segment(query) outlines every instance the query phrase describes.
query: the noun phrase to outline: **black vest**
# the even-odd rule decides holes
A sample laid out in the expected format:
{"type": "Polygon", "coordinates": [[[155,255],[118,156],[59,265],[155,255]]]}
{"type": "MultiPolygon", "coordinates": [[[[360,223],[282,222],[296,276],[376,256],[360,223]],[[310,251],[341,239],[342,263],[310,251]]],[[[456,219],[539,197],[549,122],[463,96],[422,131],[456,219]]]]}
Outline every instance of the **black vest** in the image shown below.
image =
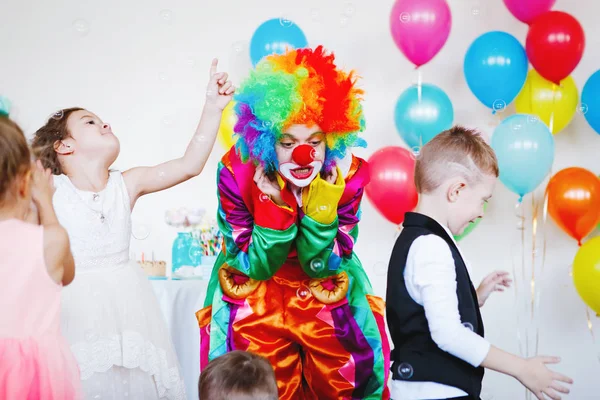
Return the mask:
{"type": "Polygon", "coordinates": [[[435,382],[459,388],[466,392],[473,399],[479,399],[484,371],[482,367],[476,368],[464,361],[440,349],[432,339],[423,307],[414,301],[408,292],[404,279],[404,272],[410,247],[419,236],[433,234],[442,238],[448,245],[453,256],[456,270],[459,312],[464,325],[483,337],[484,329],[475,289],[472,284],[465,264],[454,242],[443,227],[434,220],[424,215],[408,212],[405,217],[402,231],[395,244],[388,269],[386,304],[387,320],[394,348],[391,354],[393,379],[409,381],[426,381],[435,382]]]}

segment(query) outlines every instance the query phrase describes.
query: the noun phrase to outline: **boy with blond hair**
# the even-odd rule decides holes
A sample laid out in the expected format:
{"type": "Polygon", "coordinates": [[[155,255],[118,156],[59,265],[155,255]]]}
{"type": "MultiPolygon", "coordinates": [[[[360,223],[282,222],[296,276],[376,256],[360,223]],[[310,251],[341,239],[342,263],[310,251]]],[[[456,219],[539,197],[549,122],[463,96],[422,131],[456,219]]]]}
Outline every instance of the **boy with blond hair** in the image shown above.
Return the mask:
{"type": "Polygon", "coordinates": [[[569,393],[568,389],[557,382],[573,383],[571,379],[548,369],[545,364],[559,362],[558,357],[536,357],[525,359],[503,351],[491,345],[484,337],[483,323],[479,309],[493,291],[501,291],[511,283],[506,272],[495,272],[485,278],[476,291],[469,276],[468,265],[452,236],[461,234],[470,223],[483,216],[484,205],[491,197],[499,173],[497,159],[492,149],[476,131],[457,126],[436,136],[422,148],[415,169],[415,182],[419,195],[419,202],[415,212],[406,213],[403,230],[397,240],[392,253],[388,271],[387,294],[387,318],[394,349],[391,356],[393,378],[391,391],[393,400],[458,399],[479,399],[485,367],[515,377],[539,399],[543,400],[545,395],[552,399],[560,399],[559,393],[569,393]]]}

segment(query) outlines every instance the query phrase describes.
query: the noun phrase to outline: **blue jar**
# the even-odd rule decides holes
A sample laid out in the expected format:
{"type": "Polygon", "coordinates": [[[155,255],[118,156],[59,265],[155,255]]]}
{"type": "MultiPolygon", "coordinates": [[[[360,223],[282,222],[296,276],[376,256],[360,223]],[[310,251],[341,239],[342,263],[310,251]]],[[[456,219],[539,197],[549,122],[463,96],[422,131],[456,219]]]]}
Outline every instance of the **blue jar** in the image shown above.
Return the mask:
{"type": "Polygon", "coordinates": [[[179,232],[178,235],[174,241],[172,249],[172,271],[175,272],[180,268],[186,266],[196,267],[201,264],[201,259],[199,249],[199,244],[196,239],[193,238],[191,232],[179,232]]]}

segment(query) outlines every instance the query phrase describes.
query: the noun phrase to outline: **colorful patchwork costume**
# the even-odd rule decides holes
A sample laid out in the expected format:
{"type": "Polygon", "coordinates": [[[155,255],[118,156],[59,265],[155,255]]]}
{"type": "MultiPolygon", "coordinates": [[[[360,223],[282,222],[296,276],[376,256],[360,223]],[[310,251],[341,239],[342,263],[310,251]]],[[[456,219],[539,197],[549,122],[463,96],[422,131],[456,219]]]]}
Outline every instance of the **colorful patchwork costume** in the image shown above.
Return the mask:
{"type": "MultiPolygon", "coordinates": [[[[211,360],[231,350],[245,350],[265,356],[274,367],[281,399],[388,399],[389,346],[384,325],[384,301],[373,295],[368,278],[353,250],[357,237],[362,195],[369,178],[367,162],[350,154],[351,147],[364,144],[357,134],[365,129],[360,102],[362,91],[356,88],[354,76],[336,69],[333,55],[319,48],[292,50],[283,55],[272,55],[261,61],[238,90],[235,98],[238,120],[234,128],[238,138],[237,144],[222,159],[218,167],[217,180],[219,202],[218,221],[224,236],[224,249],[216,261],[203,310],[197,311],[201,340],[201,369],[211,360]],[[284,131],[293,124],[320,126],[325,135],[326,150],[321,171],[324,175],[336,168],[338,178],[331,184],[318,172],[309,185],[294,193],[291,183],[277,173],[279,167],[275,147],[284,131]],[[260,190],[253,179],[258,164],[278,182],[285,206],[279,206],[260,190]]],[[[299,156],[294,150],[294,161],[299,165],[307,165],[314,157],[299,156]]]]}

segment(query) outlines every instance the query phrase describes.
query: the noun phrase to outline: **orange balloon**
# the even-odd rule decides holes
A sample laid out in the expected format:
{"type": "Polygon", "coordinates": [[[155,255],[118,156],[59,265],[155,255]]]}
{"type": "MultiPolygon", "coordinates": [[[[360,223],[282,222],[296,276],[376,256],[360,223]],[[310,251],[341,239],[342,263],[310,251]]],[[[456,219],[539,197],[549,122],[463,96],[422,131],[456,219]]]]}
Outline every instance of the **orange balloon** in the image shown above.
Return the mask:
{"type": "Polygon", "coordinates": [[[600,179],[593,173],[585,169],[577,167],[562,169],[551,178],[547,186],[548,206],[548,212],[558,225],[581,245],[581,240],[590,233],[600,222],[600,179]]]}

